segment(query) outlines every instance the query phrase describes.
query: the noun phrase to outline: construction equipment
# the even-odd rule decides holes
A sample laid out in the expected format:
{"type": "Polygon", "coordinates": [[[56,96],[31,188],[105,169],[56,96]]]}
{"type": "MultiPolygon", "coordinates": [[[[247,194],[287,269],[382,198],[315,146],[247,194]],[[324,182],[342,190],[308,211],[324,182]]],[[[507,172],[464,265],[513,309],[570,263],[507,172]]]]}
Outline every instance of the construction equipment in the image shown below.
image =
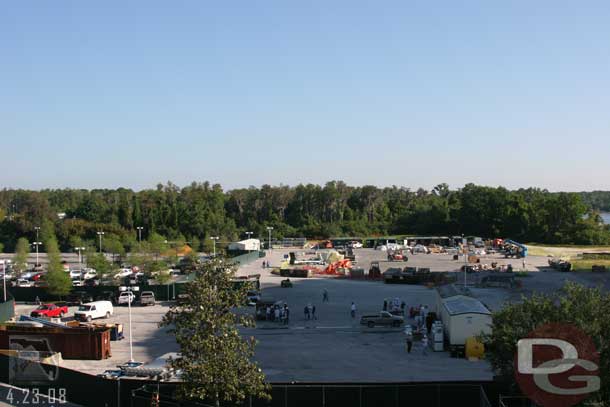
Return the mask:
{"type": "Polygon", "coordinates": [[[388,250],[387,255],[388,261],[408,261],[408,257],[404,254],[402,250],[388,250]]]}

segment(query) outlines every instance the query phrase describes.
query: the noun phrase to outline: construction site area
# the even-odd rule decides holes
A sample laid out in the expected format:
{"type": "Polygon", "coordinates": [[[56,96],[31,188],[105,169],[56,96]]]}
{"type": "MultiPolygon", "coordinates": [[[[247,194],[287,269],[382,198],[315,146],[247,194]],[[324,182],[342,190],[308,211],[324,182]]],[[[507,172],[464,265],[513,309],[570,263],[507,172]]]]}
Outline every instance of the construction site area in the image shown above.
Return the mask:
{"type": "MultiPolygon", "coordinates": [[[[252,252],[238,267],[236,279],[256,282],[257,289],[249,292],[249,304],[234,311],[254,316],[255,327],[240,329],[243,335],[256,337],[255,358],[270,383],[295,385],[317,383],[381,385],[385,383],[491,383],[494,375],[478,336],[489,332],[494,312],[535,293],[550,293],[559,290],[567,281],[610,289],[607,273],[566,272],[565,259],[557,258],[512,241],[495,241],[450,247],[427,241],[397,243],[388,240],[365,249],[357,242],[300,242],[287,245],[273,244],[269,250],[252,252]]],[[[78,322],[84,305],[71,304],[55,309],[29,301],[16,303],[14,312],[19,322],[0,331],[0,341],[13,341],[6,348],[26,351],[28,345],[19,343],[20,337],[35,341],[35,334],[44,336],[55,353],[43,361],[63,368],[63,377],[71,371],[100,380],[107,384],[125,378],[146,380],[162,377],[170,381],[178,379],[167,365],[167,360],[177,355],[179,347],[167,329],[158,326],[164,315],[181,297],[176,285],[154,292],[152,303],[144,303],[144,293],[132,304],[118,302],[104,318],[78,322]],[[58,311],[59,318],[30,318],[36,315],[58,311]]],[[[131,298],[130,292],[123,292],[116,300],[131,298]]],[[[96,301],[98,308],[106,301],[96,301]]]]}

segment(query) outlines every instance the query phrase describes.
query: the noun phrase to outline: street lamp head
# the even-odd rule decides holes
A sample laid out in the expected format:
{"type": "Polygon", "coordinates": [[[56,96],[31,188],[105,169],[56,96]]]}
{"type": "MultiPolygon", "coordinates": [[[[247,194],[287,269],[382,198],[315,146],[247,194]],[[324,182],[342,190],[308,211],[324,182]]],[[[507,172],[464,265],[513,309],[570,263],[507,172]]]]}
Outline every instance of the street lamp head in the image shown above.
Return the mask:
{"type": "Polygon", "coordinates": [[[274,228],[270,226],[269,227],[268,225],[267,230],[273,230],[274,228]]]}

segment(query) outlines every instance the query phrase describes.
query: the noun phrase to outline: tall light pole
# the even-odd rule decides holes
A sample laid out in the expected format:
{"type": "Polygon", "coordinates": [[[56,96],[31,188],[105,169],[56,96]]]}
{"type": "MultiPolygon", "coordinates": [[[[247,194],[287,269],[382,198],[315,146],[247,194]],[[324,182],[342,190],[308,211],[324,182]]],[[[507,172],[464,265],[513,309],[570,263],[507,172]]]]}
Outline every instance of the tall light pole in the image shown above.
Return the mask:
{"type": "Polygon", "coordinates": [[[245,233],[247,236],[249,240],[253,234],[253,232],[249,231],[245,232],[245,233]]]}
{"type": "Polygon", "coordinates": [[[33,246],[36,246],[36,266],[34,267],[39,267],[40,263],[39,262],[39,246],[42,245],[42,242],[37,241],[32,243],[33,246]]]}
{"type": "Polygon", "coordinates": [[[2,260],[3,268],[3,290],[4,294],[3,298],[3,302],[6,302],[6,278],[7,266],[7,262],[6,260],[2,260]]]}
{"type": "Polygon", "coordinates": [[[82,262],[81,251],[85,250],[87,248],[83,247],[75,247],[74,249],[78,251],[78,258],[79,264],[82,271],[82,262]]]}
{"type": "Polygon", "coordinates": [[[132,328],[131,307],[131,303],[135,298],[134,291],[139,291],[139,287],[128,287],[120,287],[130,293],[128,301],[129,326],[129,338],[130,356],[129,363],[135,362],[133,356],[133,351],[132,328]]]}
{"type": "Polygon", "coordinates": [[[99,237],[99,252],[102,253],[102,237],[104,234],[104,232],[102,231],[98,231],[97,234],[99,237]]]}
{"type": "Polygon", "coordinates": [[[138,232],[138,239],[140,244],[141,244],[142,238],[142,232],[143,228],[142,226],[138,226],[137,228],[138,232]]]}
{"type": "Polygon", "coordinates": [[[220,238],[217,236],[213,236],[209,238],[212,240],[213,240],[213,257],[216,257],[216,241],[220,238]]]}
{"type": "Polygon", "coordinates": [[[270,226],[266,228],[268,232],[268,239],[269,243],[268,250],[271,250],[271,233],[274,228],[270,226]]]}
{"type": "Polygon", "coordinates": [[[41,228],[39,226],[35,226],[34,228],[36,232],[36,266],[37,268],[39,264],[38,245],[40,244],[39,241],[39,232],[41,228]]]}

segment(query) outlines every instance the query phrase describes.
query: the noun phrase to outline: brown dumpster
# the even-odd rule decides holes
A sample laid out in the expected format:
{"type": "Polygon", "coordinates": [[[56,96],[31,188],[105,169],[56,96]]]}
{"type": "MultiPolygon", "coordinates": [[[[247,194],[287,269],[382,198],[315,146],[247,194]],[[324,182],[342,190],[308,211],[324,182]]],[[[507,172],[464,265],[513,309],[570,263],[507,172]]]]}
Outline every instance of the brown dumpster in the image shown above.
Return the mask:
{"type": "Polygon", "coordinates": [[[0,327],[0,349],[22,349],[35,350],[43,352],[60,352],[63,359],[74,359],[97,360],[105,359],[111,357],[110,338],[110,329],[103,327],[82,327],[66,328],[44,327],[40,328],[23,326],[8,325],[0,327]]]}

